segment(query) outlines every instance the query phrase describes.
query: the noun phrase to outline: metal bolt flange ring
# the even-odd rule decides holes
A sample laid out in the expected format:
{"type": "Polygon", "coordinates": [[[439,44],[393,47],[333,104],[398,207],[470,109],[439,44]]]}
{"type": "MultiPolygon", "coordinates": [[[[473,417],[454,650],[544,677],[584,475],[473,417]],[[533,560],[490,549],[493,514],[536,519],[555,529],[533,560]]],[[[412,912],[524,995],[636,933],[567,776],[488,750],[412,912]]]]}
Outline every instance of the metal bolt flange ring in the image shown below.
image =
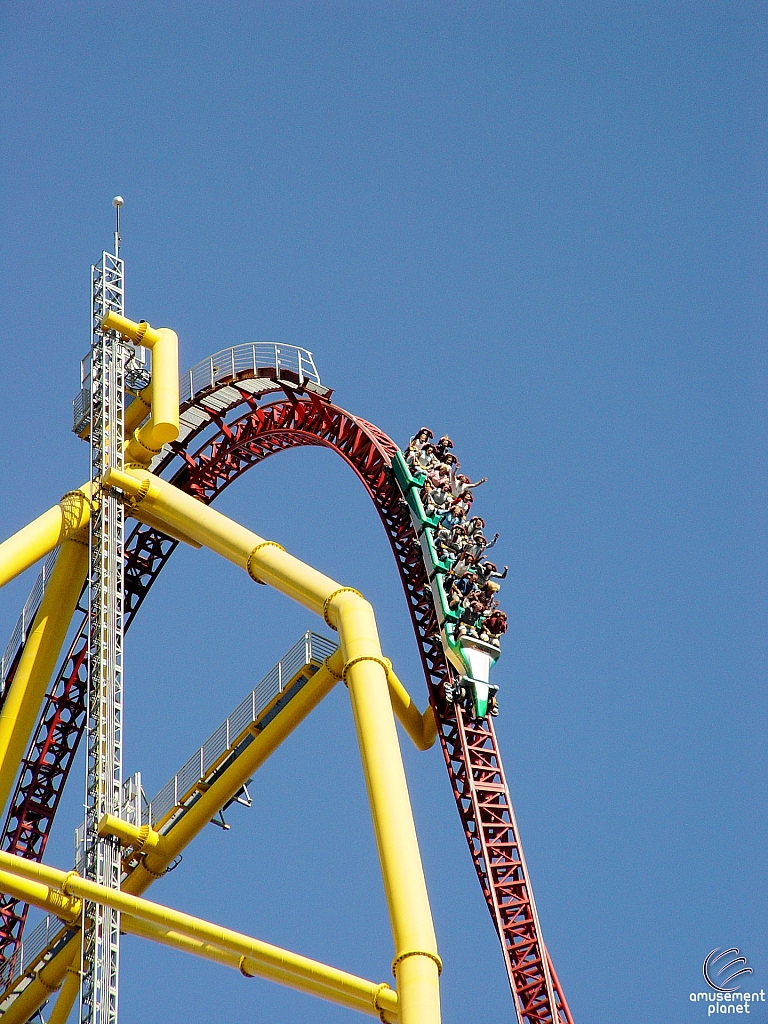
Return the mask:
{"type": "Polygon", "coordinates": [[[378,1011],[382,1024],[387,1024],[384,1014],[385,1011],[380,1007],[378,1002],[380,994],[385,990],[392,991],[390,986],[386,983],[378,985],[373,995],[373,1000],[372,1000],[374,1009],[378,1011]]]}
{"type": "Polygon", "coordinates": [[[337,627],[329,620],[328,611],[330,604],[339,594],[347,592],[352,593],[364,600],[363,596],[360,592],[353,588],[347,587],[341,587],[331,593],[325,600],[323,604],[323,617],[328,627],[337,631],[337,627]]]}
{"type": "Polygon", "coordinates": [[[82,881],[82,878],[76,870],[70,870],[65,876],[60,887],[60,891],[64,894],[71,897],[71,896],[75,895],[69,891],[69,881],[71,877],[82,881]]]}
{"type": "Polygon", "coordinates": [[[342,681],[347,685],[347,678],[346,678],[348,670],[359,663],[367,661],[374,662],[384,669],[385,674],[387,673],[388,669],[386,662],[384,659],[373,656],[361,656],[346,663],[342,672],[342,681]]]}
{"type": "Polygon", "coordinates": [[[263,541],[252,549],[248,557],[246,565],[250,577],[257,583],[264,584],[264,581],[255,575],[251,565],[251,561],[255,554],[261,549],[267,546],[271,546],[275,547],[281,551],[286,551],[279,543],[272,541],[263,541]]]}
{"type": "Polygon", "coordinates": [[[434,961],[438,968],[438,975],[442,974],[442,963],[441,959],[437,954],[425,951],[415,950],[406,951],[398,955],[392,962],[392,972],[396,977],[396,968],[404,959],[414,956],[424,956],[434,961]]]}

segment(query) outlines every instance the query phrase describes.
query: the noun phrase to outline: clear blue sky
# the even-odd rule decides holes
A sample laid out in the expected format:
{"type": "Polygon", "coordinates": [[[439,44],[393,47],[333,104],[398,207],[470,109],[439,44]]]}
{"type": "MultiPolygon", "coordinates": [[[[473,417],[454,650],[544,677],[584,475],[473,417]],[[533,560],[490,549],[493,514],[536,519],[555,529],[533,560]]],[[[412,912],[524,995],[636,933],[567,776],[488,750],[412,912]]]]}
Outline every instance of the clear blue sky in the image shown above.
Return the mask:
{"type": "MultiPolygon", "coordinates": [[[[266,337],[308,347],[340,403],[404,443],[423,422],[452,436],[468,473],[489,478],[477,501],[511,570],[501,595],[511,623],[496,677],[502,688],[498,729],[546,939],[578,1024],[699,1021],[687,993],[701,988],[701,961],[714,946],[739,945],[768,991],[766,753],[766,4],[146,3],[32,3],[0,5],[0,537],[10,534],[87,476],[87,448],[69,432],[80,358],[88,347],[89,265],[111,241],[113,194],[123,194],[128,315],[178,330],[184,367],[229,344],[266,337]]],[[[252,810],[233,809],[231,832],[209,829],[152,897],[382,981],[387,979],[391,944],[346,692],[341,687],[254,780],[252,810]]],[[[125,771],[141,770],[154,793],[313,619],[204,552],[183,550],[163,573],[129,636],[125,771]]],[[[386,651],[422,702],[426,695],[393,562],[376,515],[348,469],[329,452],[287,453],[250,473],[218,506],[373,599],[386,651]]],[[[447,1024],[512,1020],[510,998],[495,936],[470,864],[439,750],[420,755],[402,743],[444,966],[442,993],[447,1024]]],[[[123,955],[122,1020],[139,1024],[155,1004],[164,1022],[353,1021],[354,1015],[127,937],[123,955]]],[[[67,868],[83,795],[78,766],[49,847],[48,860],[67,868]]],[[[26,575],[0,596],[0,636],[8,636],[33,579],[26,575]]]]}

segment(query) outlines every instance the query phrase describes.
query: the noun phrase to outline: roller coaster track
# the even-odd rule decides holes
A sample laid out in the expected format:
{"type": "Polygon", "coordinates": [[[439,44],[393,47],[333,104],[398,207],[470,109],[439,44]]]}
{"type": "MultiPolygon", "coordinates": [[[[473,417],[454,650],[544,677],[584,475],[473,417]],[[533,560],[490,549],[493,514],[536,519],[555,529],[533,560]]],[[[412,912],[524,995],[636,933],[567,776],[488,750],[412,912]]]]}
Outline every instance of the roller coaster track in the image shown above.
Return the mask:
{"type": "MultiPolygon", "coordinates": [[[[439,735],[456,803],[480,884],[503,949],[507,972],[520,1024],[572,1024],[572,1016],[542,940],[522,848],[492,720],[473,721],[461,706],[444,701],[444,684],[452,680],[454,671],[444,656],[427,573],[410,515],[390,467],[398,446],[378,428],[332,404],[327,388],[306,388],[273,372],[267,381],[268,371],[214,380],[183,404],[181,438],[158,455],[151,469],[208,505],[244,472],[273,454],[295,447],[318,446],[333,449],[347,462],[367,490],[385,527],[400,572],[432,704],[440,724],[439,735]],[[265,405],[259,399],[277,391],[282,397],[265,405]]],[[[24,760],[2,834],[2,849],[39,862],[86,722],[86,611],[81,598],[73,641],[47,696],[33,739],[24,760]]],[[[136,524],[125,546],[126,629],[178,543],[146,525],[136,524]]],[[[0,959],[13,960],[20,942],[28,907],[11,898],[0,899],[0,959]]]]}

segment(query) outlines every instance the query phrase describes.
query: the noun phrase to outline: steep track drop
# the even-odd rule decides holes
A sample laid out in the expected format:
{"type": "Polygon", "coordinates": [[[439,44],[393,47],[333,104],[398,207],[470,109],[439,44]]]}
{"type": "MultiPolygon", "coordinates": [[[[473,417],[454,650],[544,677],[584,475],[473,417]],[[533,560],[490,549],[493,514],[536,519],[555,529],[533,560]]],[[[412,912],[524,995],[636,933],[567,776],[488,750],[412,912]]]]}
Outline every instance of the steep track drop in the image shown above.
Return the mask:
{"type": "MultiPolygon", "coordinates": [[[[356,473],[372,499],[387,532],[403,584],[433,708],[440,724],[439,735],[461,821],[486,902],[501,942],[519,1019],[526,1024],[571,1024],[572,1018],[543,942],[492,719],[474,723],[460,706],[443,700],[444,684],[454,677],[444,655],[430,587],[418,539],[390,466],[398,446],[378,428],[334,405],[317,390],[305,390],[284,379],[262,382],[254,395],[251,370],[241,375],[213,382],[182,406],[183,438],[161,454],[152,470],[207,504],[248,469],[279,451],[301,446],[322,446],[336,451],[356,473]],[[259,396],[280,390],[283,398],[261,406],[259,396]],[[208,436],[192,455],[189,450],[204,435],[208,436]]],[[[2,835],[2,848],[32,860],[41,861],[57,807],[85,725],[86,687],[86,613],[81,604],[75,637],[47,698],[17,784],[2,835]]],[[[135,525],[126,545],[126,629],[177,543],[143,524],[135,525]]],[[[21,939],[27,907],[5,896],[0,902],[0,954],[11,968],[21,939]]],[[[2,972],[9,981],[14,971],[2,972]]]]}

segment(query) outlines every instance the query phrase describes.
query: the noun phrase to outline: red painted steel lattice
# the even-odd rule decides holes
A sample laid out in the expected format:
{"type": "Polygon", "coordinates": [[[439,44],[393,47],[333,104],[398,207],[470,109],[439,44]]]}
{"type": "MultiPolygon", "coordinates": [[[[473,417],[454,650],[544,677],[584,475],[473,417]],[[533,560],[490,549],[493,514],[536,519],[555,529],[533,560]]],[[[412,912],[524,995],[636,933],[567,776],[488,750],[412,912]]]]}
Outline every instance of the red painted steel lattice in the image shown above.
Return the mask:
{"type": "MultiPolygon", "coordinates": [[[[443,686],[453,673],[443,654],[437,619],[419,542],[389,465],[398,446],[376,427],[313,395],[304,395],[285,387],[286,398],[263,406],[244,389],[228,410],[248,408],[228,423],[223,411],[206,406],[206,395],[196,397],[195,406],[207,419],[168,453],[154,470],[207,504],[248,469],[277,452],[306,445],[329,447],[341,455],[365,486],[387,531],[406,595],[432,703],[440,723],[439,735],[465,834],[483,892],[501,942],[519,1019],[526,1024],[571,1024],[572,1018],[539,933],[528,876],[492,721],[470,722],[464,710],[443,701],[443,686]],[[191,455],[191,442],[212,426],[218,429],[191,455]]],[[[82,626],[48,697],[14,797],[3,834],[3,848],[40,861],[58,801],[84,727],[83,645],[82,626]]],[[[177,544],[148,526],[137,525],[126,546],[126,627],[130,622],[177,544]]],[[[11,956],[18,946],[26,909],[11,899],[0,905],[0,955],[11,956]]]]}

